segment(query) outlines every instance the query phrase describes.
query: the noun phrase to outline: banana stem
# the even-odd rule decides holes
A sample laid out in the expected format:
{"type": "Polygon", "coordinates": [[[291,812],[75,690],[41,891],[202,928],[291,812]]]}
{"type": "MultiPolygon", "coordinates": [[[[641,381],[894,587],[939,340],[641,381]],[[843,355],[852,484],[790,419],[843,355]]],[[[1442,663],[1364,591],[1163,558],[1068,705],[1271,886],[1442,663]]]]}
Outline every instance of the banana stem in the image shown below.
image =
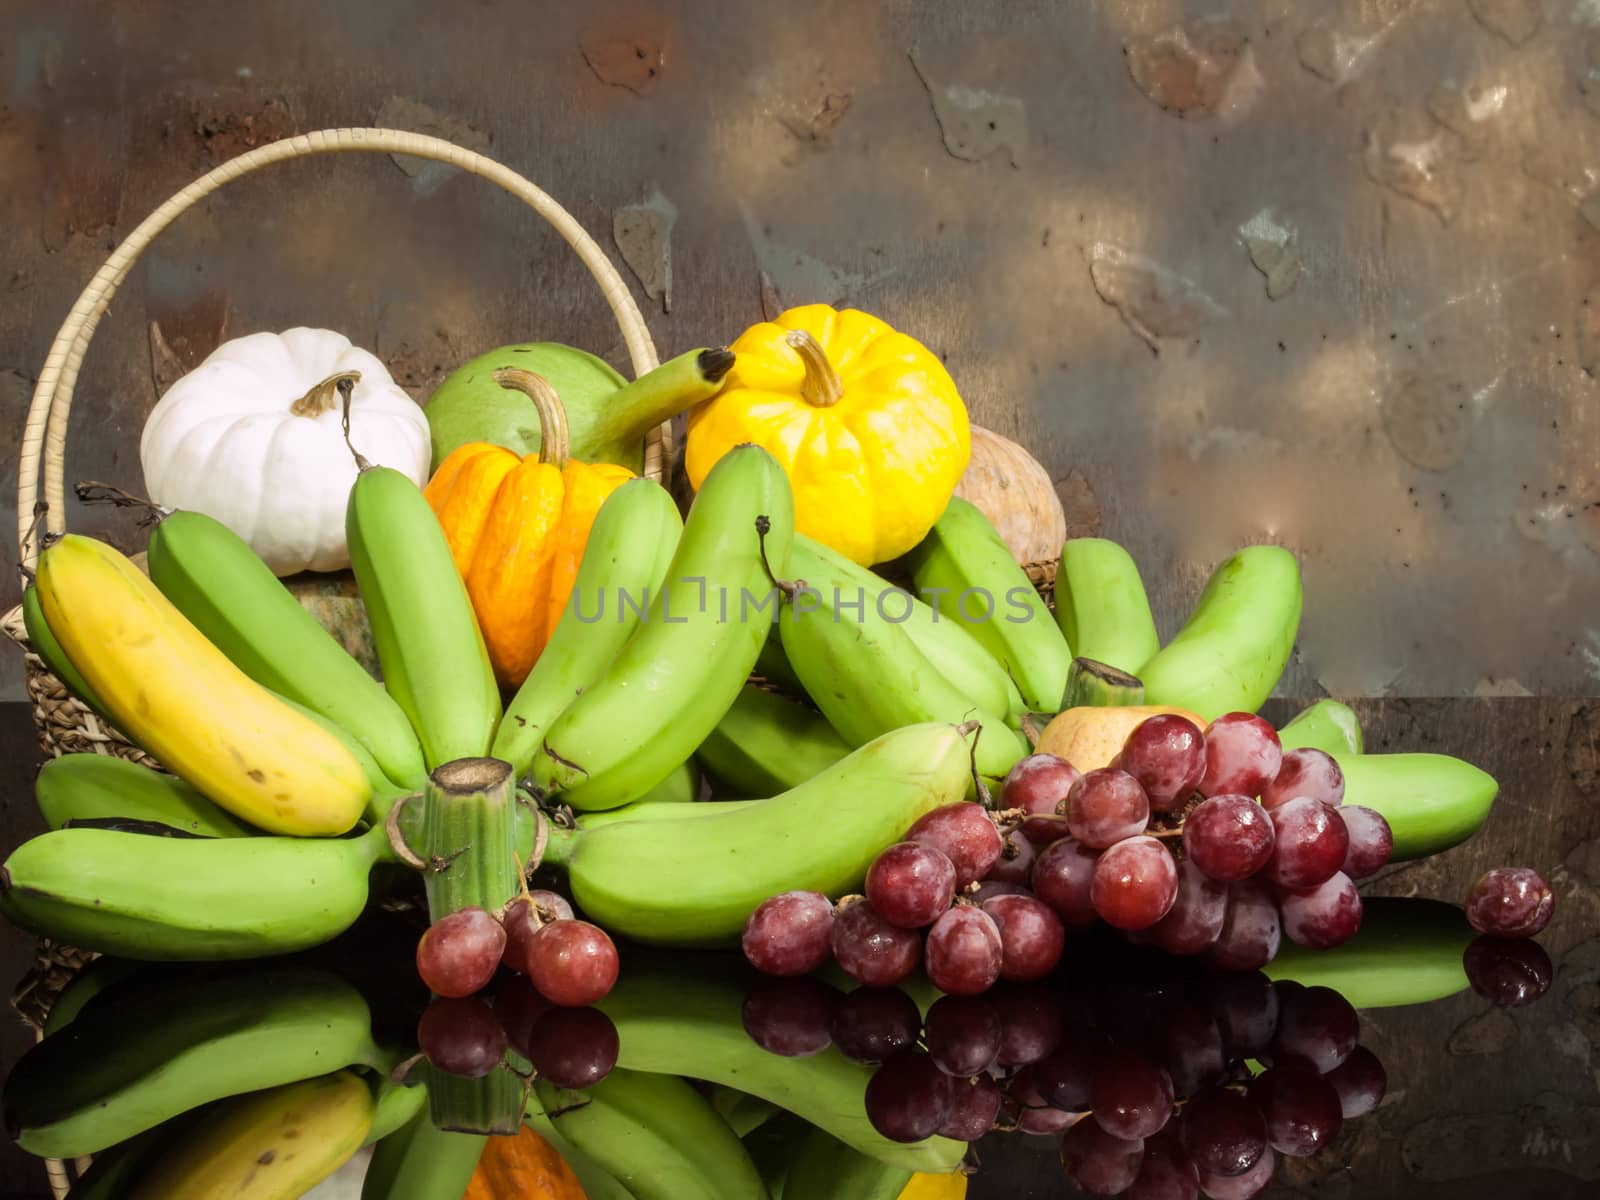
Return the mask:
{"type": "Polygon", "coordinates": [[[1083,707],[1114,707],[1140,705],[1145,699],[1144,683],[1137,677],[1116,667],[1084,657],[1076,657],[1070,664],[1062,708],[1083,707]]]}
{"type": "Polygon", "coordinates": [[[425,1067],[431,1120],[436,1128],[450,1132],[485,1135],[513,1135],[519,1132],[523,1117],[525,1083],[502,1064],[480,1078],[468,1078],[425,1067]]]}
{"type": "Polygon", "coordinates": [[[787,336],[786,343],[797,352],[805,367],[805,377],[802,387],[802,397],[815,407],[831,407],[843,397],[843,387],[838,375],[822,347],[810,333],[804,330],[793,330],[787,336]]]}
{"type": "Polygon", "coordinates": [[[566,465],[570,457],[570,436],[565,411],[553,386],[541,376],[523,368],[502,366],[493,373],[494,380],[505,388],[522,392],[532,401],[539,417],[541,440],[538,461],[561,468],[566,465]]]}
{"type": "MultiPolygon", "coordinates": [[[[423,863],[430,918],[433,922],[465,907],[478,906],[496,914],[520,890],[513,834],[513,773],[509,764],[494,758],[466,758],[444,764],[432,771],[422,796],[421,845],[411,847],[423,863]]],[[[397,820],[390,830],[403,827],[397,820]]]]}

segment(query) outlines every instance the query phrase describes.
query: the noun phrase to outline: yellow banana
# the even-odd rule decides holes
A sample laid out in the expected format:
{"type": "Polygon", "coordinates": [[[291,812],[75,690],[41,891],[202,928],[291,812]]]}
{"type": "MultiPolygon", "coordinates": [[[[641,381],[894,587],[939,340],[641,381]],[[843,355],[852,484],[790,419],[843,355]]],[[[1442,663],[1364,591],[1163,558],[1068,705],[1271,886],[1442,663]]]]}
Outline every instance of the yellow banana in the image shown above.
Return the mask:
{"type": "Polygon", "coordinates": [[[267,832],[304,836],[340,834],[350,829],[362,814],[372,790],[359,762],[338,739],[255,683],[200,634],[131,561],[104,542],[67,534],[41,553],[37,581],[43,613],[65,651],[123,730],[176,774],[228,812],[267,832]]]}

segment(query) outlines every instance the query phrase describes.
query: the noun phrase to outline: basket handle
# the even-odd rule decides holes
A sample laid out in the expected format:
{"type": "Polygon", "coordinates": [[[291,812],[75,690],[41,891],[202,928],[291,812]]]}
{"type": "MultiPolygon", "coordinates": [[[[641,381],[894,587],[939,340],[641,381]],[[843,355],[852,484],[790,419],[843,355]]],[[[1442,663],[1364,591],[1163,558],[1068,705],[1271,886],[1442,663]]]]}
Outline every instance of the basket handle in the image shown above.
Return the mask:
{"type": "MultiPolygon", "coordinates": [[[[187,186],[150,214],[122,241],[77,299],[52,343],[32,397],[23,432],[18,477],[18,542],[24,568],[33,569],[38,557],[34,510],[40,491],[41,458],[46,529],[54,534],[65,531],[64,464],[67,425],[75,386],[84,356],[100,319],[141,253],[179,215],[228,182],[279,161],[327,153],[350,152],[399,153],[441,162],[489,180],[521,200],[546,220],[577,254],[598,285],[619,326],[636,376],[655,368],[659,360],[644,319],[624,280],[599,245],[561,205],[520,174],[485,156],[436,137],[393,129],[343,128],[302,134],[264,145],[222,164],[187,186]]],[[[666,426],[653,429],[646,442],[644,475],[661,480],[669,463],[666,426]]]]}

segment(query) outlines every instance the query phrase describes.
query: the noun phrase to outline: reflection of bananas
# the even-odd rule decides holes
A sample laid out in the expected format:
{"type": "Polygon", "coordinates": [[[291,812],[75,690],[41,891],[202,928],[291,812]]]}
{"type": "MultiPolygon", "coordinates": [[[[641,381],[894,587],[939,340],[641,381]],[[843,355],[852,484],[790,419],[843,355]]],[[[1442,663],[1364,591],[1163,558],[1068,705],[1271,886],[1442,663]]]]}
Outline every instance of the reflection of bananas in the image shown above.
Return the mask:
{"type": "Polygon", "coordinates": [[[784,1182],[782,1195],[787,1200],[896,1200],[914,1176],[910,1169],[880,1162],[841,1142],[822,1130],[813,1128],[806,1135],[797,1149],[784,1182]]]}
{"type": "Polygon", "coordinates": [[[374,1098],[367,1084],[350,1070],[344,1070],[223,1101],[203,1114],[175,1145],[158,1156],[140,1175],[129,1200],[295,1200],[338,1169],[362,1144],[374,1116],[374,1098]]]}
{"type": "Polygon", "coordinates": [[[435,1127],[426,1108],[421,1110],[408,1123],[378,1141],[362,1186],[362,1200],[459,1200],[466,1192],[487,1140],[485,1136],[448,1132],[435,1127]]]}
{"type": "Polygon", "coordinates": [[[760,1176],[734,1132],[693,1086],[677,1076],[616,1069],[596,1085],[581,1092],[564,1091],[541,1081],[535,1088],[537,1104],[559,1133],[628,1189],[637,1200],[759,1200],[766,1195],[760,1176]]]}
{"type": "Polygon", "coordinates": [[[567,1140],[536,1103],[531,1103],[525,1115],[525,1122],[556,1151],[576,1175],[586,1200],[636,1200],[634,1194],[630,1191],[594,1159],[567,1140]]]}
{"type": "Polygon", "coordinates": [[[1273,979],[1292,979],[1306,986],[1326,986],[1344,995],[1357,1009],[1427,1003],[1459,992],[1470,986],[1462,964],[1462,953],[1475,936],[1462,911],[1454,905],[1420,898],[1365,897],[1360,931],[1349,941],[1330,950],[1307,950],[1286,941],[1277,957],[1263,969],[1273,979]]]}

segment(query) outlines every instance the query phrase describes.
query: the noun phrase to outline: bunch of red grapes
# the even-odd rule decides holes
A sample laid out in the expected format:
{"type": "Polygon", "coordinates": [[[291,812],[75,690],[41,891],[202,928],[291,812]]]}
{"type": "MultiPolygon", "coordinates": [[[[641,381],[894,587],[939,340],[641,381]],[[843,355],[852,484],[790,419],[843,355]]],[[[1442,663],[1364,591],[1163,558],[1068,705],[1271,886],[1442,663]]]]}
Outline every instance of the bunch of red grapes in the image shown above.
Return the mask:
{"type": "Polygon", "coordinates": [[[603,929],[576,918],[567,900],[554,892],[537,889],[514,898],[498,917],[480,906],[465,907],[432,923],[419,940],[415,957],[419,976],[436,996],[418,1024],[418,1045],[433,1067],[454,1074],[480,1078],[501,1063],[509,1045],[558,1086],[581,1087],[602,1079],[616,1062],[617,1035],[607,1016],[588,1007],[606,996],[616,981],[619,965],[616,947],[603,929]],[[493,1009],[479,996],[503,966],[511,975],[496,990],[493,1009]]]}
{"type": "Polygon", "coordinates": [[[1284,935],[1306,947],[1331,948],[1355,936],[1363,912],[1354,881],[1372,874],[1388,861],[1393,841],[1384,817],[1367,808],[1343,805],[1343,776],[1332,757],[1314,748],[1283,752],[1275,729],[1254,714],[1232,712],[1202,731],[1180,715],[1154,715],[1132,730],[1111,766],[1082,773],[1064,759],[1042,753],[1020,760],[1005,780],[996,819],[975,803],[954,803],[925,816],[871,864],[862,898],[848,898],[836,908],[821,893],[791,892],[768,899],[752,915],[742,936],[745,954],[760,971],[782,976],[810,973],[832,958],[854,979],[871,986],[893,986],[922,965],[936,986],[953,995],[978,995],[998,982],[1042,979],[1060,959],[1067,931],[1107,923],[1130,938],[1178,955],[1206,954],[1218,967],[1257,970],[1273,959],[1284,935]]]}
{"type": "Polygon", "coordinates": [[[1270,980],[1258,972],[1211,972],[1194,963],[1114,944],[1089,947],[1069,986],[1003,982],[984,995],[940,997],[923,1018],[916,1003],[901,989],[863,987],[843,995],[814,977],[760,979],[743,1007],[746,1030],[767,1051],[789,1056],[817,1053],[831,1045],[850,1060],[877,1066],[864,1094],[867,1116],[884,1137],[908,1143],[936,1134],[973,1142],[993,1130],[1061,1136],[1062,1166],[1077,1188],[1094,1195],[1126,1195],[1130,1200],[1237,1199],[1257,1195],[1271,1178],[1276,1155],[1311,1156],[1334,1138],[1344,1121],[1374,1109],[1385,1094],[1386,1076],[1374,1054],[1358,1044],[1357,1012],[1336,991],[1270,980]],[[1247,1059],[1267,1068],[1253,1077],[1247,1059]]]}

